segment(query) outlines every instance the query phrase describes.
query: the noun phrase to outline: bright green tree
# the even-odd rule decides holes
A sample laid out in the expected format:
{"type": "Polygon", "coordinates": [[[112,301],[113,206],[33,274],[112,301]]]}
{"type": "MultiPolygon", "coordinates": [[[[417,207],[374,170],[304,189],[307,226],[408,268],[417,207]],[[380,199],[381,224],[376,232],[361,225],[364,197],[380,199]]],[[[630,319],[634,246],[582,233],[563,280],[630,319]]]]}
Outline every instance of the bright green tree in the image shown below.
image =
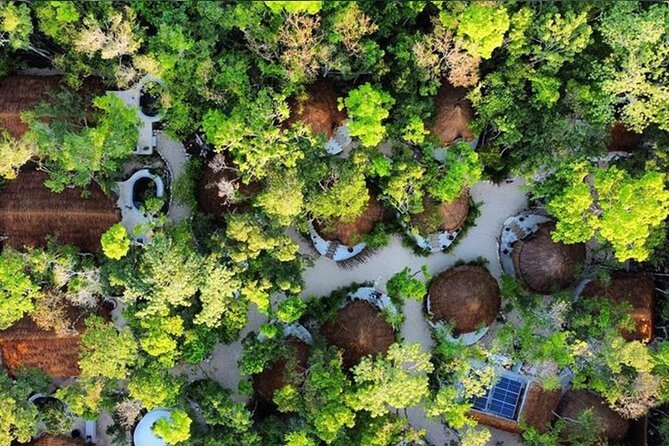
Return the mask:
{"type": "Polygon", "coordinates": [[[126,379],[129,375],[129,368],[135,364],[137,353],[137,345],[131,331],[127,327],[118,331],[111,322],[105,322],[100,316],[89,316],[86,320],[86,330],[81,337],[79,365],[81,369],[81,377],[86,378],[100,377],[114,379],[126,379]]]}
{"type": "MultiPolygon", "coordinates": [[[[510,21],[505,5],[488,2],[471,2],[467,6],[457,18],[458,23],[457,32],[458,36],[462,39],[464,48],[473,56],[487,59],[491,57],[493,50],[501,46],[506,32],[509,29],[510,21]]],[[[442,14],[442,20],[448,24],[452,18],[447,14],[442,14]]]]}
{"type": "Polygon", "coordinates": [[[386,129],[382,122],[389,117],[391,108],[395,102],[392,96],[383,90],[374,86],[369,83],[365,83],[349,92],[345,98],[339,98],[339,109],[346,109],[348,117],[347,127],[351,136],[359,138],[363,146],[368,147],[373,147],[379,144],[386,134],[386,129]]]}
{"type": "Polygon", "coordinates": [[[103,253],[109,258],[117,260],[125,256],[128,252],[130,248],[130,239],[125,228],[119,223],[118,223],[111,227],[102,235],[101,242],[103,253]]]}
{"type": "Polygon", "coordinates": [[[34,303],[41,295],[40,287],[35,283],[26,271],[26,262],[23,256],[19,253],[10,248],[5,247],[0,255],[0,285],[2,288],[2,298],[0,308],[0,329],[5,329],[21,318],[25,314],[31,312],[34,308],[34,303]]]}
{"type": "Polygon", "coordinates": [[[162,418],[157,421],[152,428],[153,433],[162,438],[165,443],[172,446],[186,442],[190,437],[190,429],[192,421],[186,412],[178,409],[170,411],[170,418],[162,418]]]}

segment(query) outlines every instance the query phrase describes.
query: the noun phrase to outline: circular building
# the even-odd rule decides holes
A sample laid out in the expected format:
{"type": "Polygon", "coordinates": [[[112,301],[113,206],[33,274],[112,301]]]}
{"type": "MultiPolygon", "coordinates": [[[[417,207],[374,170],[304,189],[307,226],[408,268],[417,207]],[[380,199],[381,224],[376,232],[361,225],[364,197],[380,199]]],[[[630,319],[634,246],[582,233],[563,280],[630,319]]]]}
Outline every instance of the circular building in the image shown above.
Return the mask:
{"type": "Polygon", "coordinates": [[[569,245],[553,241],[551,235],[556,225],[552,222],[547,222],[539,225],[536,231],[513,243],[511,254],[515,276],[532,291],[545,294],[568,287],[575,281],[577,269],[586,260],[586,249],[583,243],[569,245]]]}
{"type": "Polygon", "coordinates": [[[622,417],[614,411],[597,395],[586,390],[570,390],[563,398],[556,412],[560,418],[568,421],[567,427],[560,435],[570,438],[578,438],[579,431],[583,428],[574,420],[578,420],[580,414],[589,409],[592,410],[597,426],[598,436],[603,439],[619,442],[624,440],[630,427],[630,422],[622,417]]]}
{"type": "Polygon", "coordinates": [[[286,357],[280,358],[269,364],[262,372],[252,376],[252,383],[255,394],[265,402],[272,402],[275,392],[289,383],[289,374],[293,373],[298,374],[302,374],[306,370],[309,356],[309,345],[296,337],[290,337],[286,339],[286,345],[289,350],[286,357]]]}
{"type": "Polygon", "coordinates": [[[311,129],[314,134],[323,134],[328,138],[332,138],[337,128],[342,125],[346,118],[346,112],[338,109],[338,98],[341,96],[333,85],[329,82],[323,79],[309,86],[304,94],[296,98],[289,104],[290,112],[286,125],[290,125],[296,122],[301,122],[311,129]]]}
{"type": "Polygon", "coordinates": [[[233,163],[221,154],[217,154],[206,163],[197,187],[197,197],[199,205],[205,213],[218,217],[227,212],[244,209],[249,206],[250,198],[261,190],[261,185],[255,181],[247,184],[241,181],[238,170],[234,167],[233,163]]]}
{"type": "Polygon", "coordinates": [[[498,283],[484,267],[470,265],[455,266],[439,274],[433,279],[430,286],[427,304],[429,312],[434,323],[442,322],[453,325],[453,334],[459,336],[464,335],[463,342],[470,344],[478,341],[487,332],[487,327],[493,323],[500,311],[501,303],[498,283]]]}
{"type": "Polygon", "coordinates": [[[607,285],[596,281],[588,281],[579,295],[587,297],[609,299],[614,305],[629,304],[632,308],[632,316],[636,324],[636,328],[633,332],[625,331],[621,333],[628,341],[636,340],[650,342],[653,337],[654,316],[653,312],[655,300],[655,284],[652,278],[645,276],[628,274],[617,272],[611,275],[611,280],[607,285]]]}
{"type": "Polygon", "coordinates": [[[393,329],[385,320],[381,311],[370,303],[363,300],[354,300],[339,310],[335,320],[327,322],[321,327],[321,331],[328,343],[343,350],[343,365],[347,368],[353,367],[364,357],[370,355],[385,355],[395,340],[393,329]]]}
{"type": "Polygon", "coordinates": [[[154,434],[152,429],[156,422],[161,419],[171,419],[170,411],[166,409],[154,409],[144,415],[135,428],[133,435],[133,440],[134,446],[167,446],[164,440],[154,434]]]}
{"type": "Polygon", "coordinates": [[[440,88],[434,101],[435,111],[435,115],[430,127],[430,131],[444,146],[448,146],[459,140],[463,140],[468,142],[474,140],[475,136],[468,126],[474,116],[474,112],[471,101],[465,97],[468,92],[465,88],[452,86],[449,82],[444,82],[440,88]]]}
{"type": "Polygon", "coordinates": [[[464,189],[460,195],[452,201],[439,203],[426,197],[423,201],[423,205],[424,211],[411,216],[409,233],[419,246],[424,249],[433,252],[437,252],[443,250],[451,245],[457,236],[466,220],[469,210],[469,195],[468,190],[464,189]]]}

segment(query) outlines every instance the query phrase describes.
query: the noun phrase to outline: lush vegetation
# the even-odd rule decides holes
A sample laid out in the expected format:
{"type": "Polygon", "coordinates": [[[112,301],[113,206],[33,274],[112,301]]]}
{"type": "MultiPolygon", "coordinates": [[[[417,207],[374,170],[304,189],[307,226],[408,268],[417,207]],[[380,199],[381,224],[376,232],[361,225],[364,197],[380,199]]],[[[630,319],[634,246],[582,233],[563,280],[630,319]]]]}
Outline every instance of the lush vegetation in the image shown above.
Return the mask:
{"type": "MultiPolygon", "coordinates": [[[[163,200],[149,199],[141,211],[155,218],[130,233],[119,223],[101,236],[102,253],[82,253],[53,239],[43,248],[16,250],[5,244],[0,255],[0,330],[29,317],[41,328],[63,335],[80,329],[80,378],[57,388],[35,370],[0,379],[0,445],[26,441],[45,425],[48,432],[68,432],[72,417],[96,418],[105,409],[115,420],[110,432],[123,445],[144,410],[169,407],[172,418],[159,421],[153,431],[171,445],[392,445],[424,436],[410,427],[403,411],[416,406],[457,432],[463,445],[484,445],[490,435],[468,415],[473,397],[483,395],[494,379],[494,358],[534,364],[544,389],[557,389],[560,370],[573,370],[573,387],[593,390],[626,419],[641,416],[669,400],[669,348],[663,343],[627,342],[620,332],[631,327],[629,309],[564,294],[547,299],[530,294],[510,279],[503,279],[504,313],[519,320],[500,327],[490,345],[465,347],[437,329],[431,353],[398,339],[384,356],[366,357],[350,370],[343,369],[342,354],[315,334],[306,368],[275,393],[272,413],[258,416],[236,394],[252,397],[248,382],[227,390],[211,379],[193,381],[189,372],[206,363],[218,345],[237,342],[252,308],[268,319],[245,343],[240,369],[244,375],[257,375],[280,358],[296,356],[285,341],[284,328],[297,322],[316,327],[332,317],[344,293],[304,302],[302,271],[308,265],[291,230],[307,234],[312,221],[323,235],[366,226],[369,209],[378,204],[388,211],[364,234],[352,231],[351,240],[376,249],[388,243],[393,232],[425,237],[443,229],[443,207],[464,199],[480,180],[500,182],[514,175],[526,178],[531,199],[556,221],[553,240],[570,244],[590,241],[609,268],[644,271],[669,265],[667,242],[669,143],[669,6],[660,2],[445,2],[441,1],[327,2],[321,1],[207,2],[109,1],[93,2],[0,2],[0,78],[31,68],[51,68],[62,74],[61,84],[21,117],[28,130],[19,136],[0,130],[0,185],[16,180],[23,168],[36,168],[49,174],[45,186],[55,193],[97,182],[109,194],[133,166],[140,124],[136,111],[105,90],[126,89],[148,74],[162,81],[155,92],[162,132],[182,142],[202,141],[204,149],[168,187],[173,199],[192,208],[193,217],[176,223],[164,216],[163,200]],[[457,139],[445,148],[438,137],[440,101],[456,90],[467,96],[446,108],[463,119],[477,142],[457,139]],[[342,118],[353,144],[333,157],[323,149],[342,118]],[[212,188],[228,209],[220,215],[207,214],[197,196],[212,188]],[[61,403],[39,407],[26,401],[31,392],[54,394],[61,403]],[[100,310],[110,296],[121,303],[112,320],[100,310]],[[335,95],[314,111],[305,105],[331,89],[335,95]],[[210,171],[227,173],[199,188],[210,171]],[[301,105],[317,120],[299,119],[301,105]],[[151,234],[145,243],[131,242],[140,233],[151,234]]],[[[399,312],[382,315],[396,331],[403,325],[402,301],[424,301],[431,274],[397,265],[385,288],[399,312]]],[[[548,433],[526,430],[527,444],[558,445],[562,422],[548,433]]],[[[586,428],[579,444],[595,444],[598,438],[586,428]]],[[[478,216],[472,206],[459,238],[478,216]]],[[[581,425],[593,424],[586,412],[581,425]]]]}

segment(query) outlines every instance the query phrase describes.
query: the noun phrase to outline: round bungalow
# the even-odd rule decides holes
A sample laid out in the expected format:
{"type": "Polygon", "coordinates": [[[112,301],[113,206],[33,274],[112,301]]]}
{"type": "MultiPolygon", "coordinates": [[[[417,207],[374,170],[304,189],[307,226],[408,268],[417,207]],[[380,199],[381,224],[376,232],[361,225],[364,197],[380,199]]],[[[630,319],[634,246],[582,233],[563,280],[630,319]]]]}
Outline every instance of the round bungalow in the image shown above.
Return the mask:
{"type": "Polygon", "coordinates": [[[586,249],[583,243],[567,245],[552,240],[551,234],[555,229],[555,223],[543,215],[529,213],[511,217],[505,221],[500,239],[500,257],[503,269],[508,274],[514,276],[528,288],[537,293],[547,294],[568,287],[575,281],[577,269],[586,261],[586,249]]]}
{"type": "Polygon", "coordinates": [[[431,252],[441,251],[449,247],[455,240],[466,220],[469,210],[469,191],[465,189],[456,199],[450,202],[437,202],[428,198],[423,200],[424,211],[418,214],[412,215],[409,225],[409,234],[421,248],[431,252]]]}
{"type": "Polygon", "coordinates": [[[460,87],[456,87],[445,81],[441,86],[434,100],[435,112],[435,116],[429,127],[431,132],[440,142],[444,146],[448,146],[457,141],[462,141],[469,142],[475,145],[477,139],[470,127],[470,123],[475,115],[471,101],[466,98],[468,91],[464,88],[460,87]]]}
{"type": "Polygon", "coordinates": [[[170,411],[166,409],[154,409],[144,415],[135,428],[133,435],[133,442],[134,446],[167,446],[164,440],[158,436],[153,431],[153,427],[158,420],[163,419],[171,419],[170,411]]]}
{"type": "Polygon", "coordinates": [[[649,343],[653,338],[654,316],[653,312],[655,301],[655,284],[652,278],[647,276],[628,274],[620,272],[616,272],[611,275],[611,281],[606,284],[593,280],[585,279],[577,288],[576,297],[583,296],[593,298],[609,299],[614,305],[629,304],[632,308],[632,315],[637,328],[633,331],[625,331],[621,333],[628,341],[637,340],[649,343]]]}
{"type": "Polygon", "coordinates": [[[453,335],[457,336],[464,344],[471,345],[482,338],[496,318],[500,310],[501,304],[499,289],[497,282],[484,267],[469,265],[463,265],[446,270],[435,277],[431,283],[427,300],[427,309],[434,324],[450,324],[453,328],[453,335]]]}
{"type": "Polygon", "coordinates": [[[321,332],[324,336],[328,344],[335,346],[343,350],[343,365],[347,368],[353,367],[364,357],[371,355],[385,355],[390,347],[395,341],[393,328],[385,319],[381,310],[388,304],[389,300],[386,296],[370,288],[360,288],[343,307],[339,309],[335,320],[326,322],[321,328],[321,332]]]}
{"type": "Polygon", "coordinates": [[[607,439],[616,442],[620,442],[624,441],[630,427],[630,422],[622,417],[614,411],[597,395],[586,390],[570,390],[563,398],[557,410],[558,416],[562,419],[567,420],[567,426],[562,434],[566,436],[573,437],[582,429],[580,425],[577,421],[580,414],[587,410],[591,410],[596,421],[598,436],[602,439],[607,439]]]}

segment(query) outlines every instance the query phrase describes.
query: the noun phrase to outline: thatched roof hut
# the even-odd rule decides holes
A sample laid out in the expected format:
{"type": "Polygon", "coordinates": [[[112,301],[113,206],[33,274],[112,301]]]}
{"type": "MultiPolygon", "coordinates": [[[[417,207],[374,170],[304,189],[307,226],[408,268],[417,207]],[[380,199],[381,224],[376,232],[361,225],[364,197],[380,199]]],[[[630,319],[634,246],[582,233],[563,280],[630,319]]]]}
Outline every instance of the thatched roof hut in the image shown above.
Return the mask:
{"type": "Polygon", "coordinates": [[[97,252],[101,249],[100,239],[103,233],[109,228],[120,221],[120,216],[113,200],[105,194],[97,184],[93,183],[84,190],[77,188],[69,188],[60,193],[53,193],[43,185],[47,178],[47,173],[30,169],[23,169],[15,180],[9,181],[4,189],[0,190],[0,235],[8,238],[4,242],[17,249],[22,249],[27,246],[41,247],[46,245],[48,237],[55,237],[59,242],[74,245],[86,252],[97,252]]]}
{"type": "Polygon", "coordinates": [[[434,102],[436,112],[430,128],[432,134],[437,137],[443,145],[448,146],[461,139],[467,141],[473,140],[475,136],[469,128],[469,123],[474,117],[474,112],[471,101],[466,98],[468,91],[461,87],[455,87],[444,81],[438,92],[434,102]]]}
{"type": "MultiPolygon", "coordinates": [[[[12,75],[0,80],[0,125],[9,131],[12,136],[19,138],[28,130],[28,126],[21,121],[21,114],[32,109],[47,98],[50,92],[57,91],[61,86],[62,76],[12,75]]],[[[80,92],[85,98],[87,104],[91,97],[104,94],[104,87],[100,78],[91,77],[85,80],[80,92]]]]}
{"type": "Polygon", "coordinates": [[[288,370],[289,358],[281,358],[268,365],[261,373],[257,374],[252,377],[254,393],[260,398],[268,402],[273,400],[274,392],[288,384],[287,373],[302,373],[306,370],[309,356],[309,346],[304,342],[293,337],[289,337],[286,342],[289,349],[294,350],[290,357],[297,362],[292,366],[293,370],[288,370]]]}
{"type": "Polygon", "coordinates": [[[617,272],[612,275],[610,283],[605,285],[595,281],[589,282],[580,294],[587,297],[596,297],[609,299],[616,305],[626,303],[632,306],[632,316],[636,323],[636,330],[632,332],[625,331],[621,334],[628,340],[639,340],[647,342],[651,341],[653,337],[654,316],[653,312],[655,300],[655,284],[652,278],[645,276],[628,274],[617,272]]]}
{"type": "Polygon", "coordinates": [[[535,233],[513,244],[512,258],[516,277],[533,291],[540,293],[548,293],[566,288],[574,282],[577,269],[585,260],[586,256],[585,245],[581,243],[568,245],[558,242],[554,242],[551,238],[551,234],[555,228],[555,223],[548,222],[541,225],[535,233]]]}
{"type": "Polygon", "coordinates": [[[642,135],[639,134],[630,130],[621,122],[616,122],[612,127],[610,133],[610,140],[607,149],[609,151],[632,152],[639,148],[642,142],[642,135]]]}
{"type": "Polygon", "coordinates": [[[518,415],[518,420],[511,420],[475,410],[470,410],[470,415],[480,423],[502,430],[514,433],[522,433],[521,424],[535,428],[540,432],[545,433],[548,429],[555,416],[554,412],[560,402],[561,394],[560,389],[547,391],[538,382],[530,382],[526,391],[527,395],[518,415]]]}
{"type": "Polygon", "coordinates": [[[430,304],[430,310],[435,321],[444,321],[453,324],[453,334],[461,334],[473,332],[483,326],[489,326],[495,319],[500,310],[501,302],[498,283],[485,268],[479,266],[463,265],[446,270],[435,277],[430,286],[428,299],[430,304]]]}
{"type": "Polygon", "coordinates": [[[29,446],[83,446],[87,443],[81,438],[73,438],[70,436],[61,435],[57,436],[53,435],[45,435],[31,441],[31,442],[26,444],[29,446]]]}
{"type": "Polygon", "coordinates": [[[336,221],[326,226],[315,222],[319,233],[325,240],[337,240],[347,246],[353,246],[362,241],[362,237],[372,231],[376,223],[384,219],[385,210],[382,205],[375,196],[370,196],[368,203],[364,211],[354,222],[347,223],[336,221]]]}
{"type": "Polygon", "coordinates": [[[221,154],[216,154],[205,166],[202,175],[198,183],[197,198],[199,205],[205,213],[215,216],[220,216],[227,212],[246,209],[250,204],[250,198],[261,190],[261,185],[257,182],[251,182],[247,184],[241,181],[239,172],[231,161],[221,154]]]}
{"type": "Polygon", "coordinates": [[[411,219],[414,226],[418,228],[421,234],[426,235],[441,230],[450,232],[460,228],[464,223],[467,217],[469,210],[469,194],[465,188],[457,198],[450,202],[446,202],[438,203],[428,197],[424,197],[423,204],[424,211],[418,214],[412,215],[411,219]]]}
{"type": "Polygon", "coordinates": [[[630,426],[630,422],[622,417],[614,411],[597,395],[586,390],[570,390],[564,397],[557,410],[558,415],[569,422],[567,427],[563,433],[567,436],[573,436],[579,432],[580,426],[574,422],[584,410],[591,409],[598,425],[598,432],[600,437],[614,441],[619,442],[624,440],[628,432],[630,426]]]}
{"type": "Polygon", "coordinates": [[[341,95],[331,83],[325,80],[320,80],[307,88],[305,94],[290,103],[290,115],[285,125],[290,125],[296,122],[301,122],[310,128],[316,134],[325,134],[328,138],[332,137],[335,130],[338,127],[346,120],[346,112],[338,109],[338,99],[341,95]]]}
{"type": "Polygon", "coordinates": [[[382,313],[368,302],[360,300],[356,300],[349,303],[343,308],[339,310],[336,319],[323,325],[321,331],[329,344],[337,347],[343,350],[343,363],[346,368],[350,368],[357,364],[363,357],[370,355],[384,355],[395,340],[392,327],[385,320],[382,313]]]}

